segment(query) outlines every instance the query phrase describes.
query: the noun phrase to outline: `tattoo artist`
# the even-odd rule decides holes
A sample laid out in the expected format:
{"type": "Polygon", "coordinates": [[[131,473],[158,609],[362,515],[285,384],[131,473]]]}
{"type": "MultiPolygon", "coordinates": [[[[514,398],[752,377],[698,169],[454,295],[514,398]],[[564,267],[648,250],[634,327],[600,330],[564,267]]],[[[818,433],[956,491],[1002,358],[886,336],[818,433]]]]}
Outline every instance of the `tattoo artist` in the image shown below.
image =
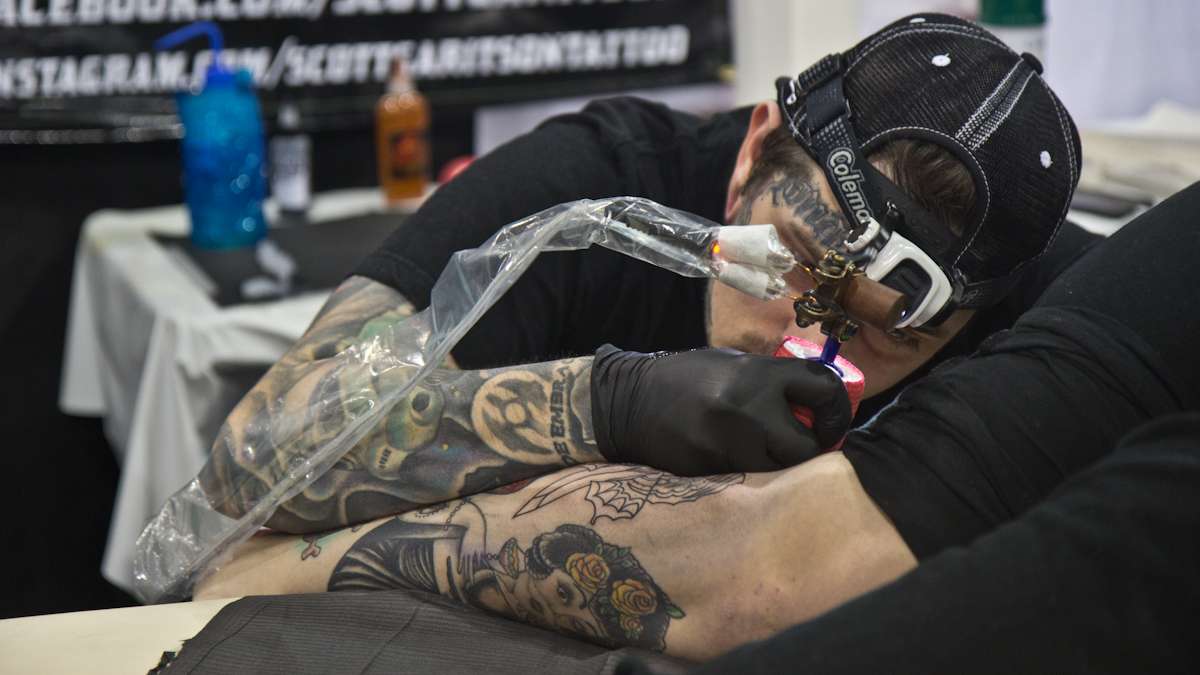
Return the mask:
{"type": "Polygon", "coordinates": [[[263,419],[307,409],[314,395],[350,396],[337,377],[337,356],[382,320],[393,320],[428,304],[433,283],[454,251],[475,247],[510,221],[565,201],[607,195],[637,195],[728,224],[773,223],[795,250],[842,246],[863,222],[832,167],[846,157],[826,141],[833,135],[851,149],[849,173],[881,219],[888,203],[899,203],[908,221],[888,222],[898,235],[865,242],[875,246],[909,244],[886,281],[926,308],[905,327],[888,333],[865,325],[841,352],[866,375],[865,398],[853,422],[839,380],[821,366],[769,356],[786,335],[822,342],[819,326],[797,327],[791,300],[759,301],[708,280],[688,279],[603,249],[543,255],[456,346],[451,355],[463,374],[442,373],[397,410],[327,475],[277,513],[270,526],[296,532],[314,531],[502,485],[575,463],[605,460],[649,465],[683,475],[778,469],[807,460],[890,403],[902,389],[948,359],[972,352],[988,335],[1011,326],[1053,279],[1098,240],[1062,218],[1078,178],[1079,140],[1073,124],[1041,76],[1042,66],[1030,55],[1017,55],[976,25],[931,13],[903,19],[881,30],[852,51],[824,59],[796,78],[780,78],[773,100],[703,119],[637,98],[608,98],[547,122],[482,158],[435,193],[335,292],[310,330],[232,412],[201,478],[214,507],[239,515],[273,484],[284,457],[338,429],[338,419],[321,420],[307,437],[288,448],[253,432],[263,419]],[[569,372],[567,438],[544,426],[561,372],[569,372]],[[817,422],[812,432],[793,419],[792,405],[813,408],[817,422]],[[495,367],[593,354],[587,358],[516,367],[519,375],[495,367]],[[907,266],[939,271],[911,278],[907,266]],[[473,444],[451,458],[437,451],[473,444]]]}

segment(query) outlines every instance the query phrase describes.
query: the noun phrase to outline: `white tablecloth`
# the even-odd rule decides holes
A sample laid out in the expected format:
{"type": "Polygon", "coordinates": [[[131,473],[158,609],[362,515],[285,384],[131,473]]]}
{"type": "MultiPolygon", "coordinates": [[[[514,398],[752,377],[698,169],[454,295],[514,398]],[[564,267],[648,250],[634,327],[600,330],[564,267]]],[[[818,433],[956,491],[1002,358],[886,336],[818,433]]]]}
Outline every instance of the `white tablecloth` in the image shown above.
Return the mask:
{"type": "MultiPolygon", "coordinates": [[[[99,210],[85,221],[76,256],[60,400],[60,409],[70,414],[103,417],[105,432],[121,462],[121,475],[101,573],[111,582],[125,589],[132,587],[132,560],[136,536],[172,493],[192,479],[202,467],[216,428],[241,395],[245,382],[232,383],[213,372],[215,363],[271,365],[303,333],[321,306],[328,292],[310,294],[276,302],[220,308],[208,298],[199,279],[150,237],[150,233],[185,235],[188,221],[182,205],[134,211],[99,210]]],[[[311,216],[318,221],[378,210],[383,206],[377,190],[351,190],[322,195],[315,200],[311,216]]]]}
{"type": "Polygon", "coordinates": [[[90,675],[144,673],[155,667],[164,651],[179,652],[185,640],[195,637],[221,609],[236,599],[225,599],[25,617],[0,621],[0,673],[86,673],[90,675]]]}

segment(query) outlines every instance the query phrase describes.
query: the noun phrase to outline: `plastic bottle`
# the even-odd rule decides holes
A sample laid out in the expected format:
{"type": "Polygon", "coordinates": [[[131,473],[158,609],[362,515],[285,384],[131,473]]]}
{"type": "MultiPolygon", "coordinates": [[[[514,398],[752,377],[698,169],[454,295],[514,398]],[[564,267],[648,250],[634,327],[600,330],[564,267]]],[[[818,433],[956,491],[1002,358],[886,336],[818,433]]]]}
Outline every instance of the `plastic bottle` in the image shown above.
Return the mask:
{"type": "Polygon", "coordinates": [[[379,180],[387,202],[392,206],[406,199],[420,198],[424,193],[429,180],[430,158],[428,135],[430,114],[426,99],[417,91],[403,61],[398,59],[394,62],[386,94],[380,98],[376,106],[376,144],[379,180]]]}
{"type": "Polygon", "coordinates": [[[1044,62],[1045,30],[1044,0],[981,0],[979,22],[1018,53],[1027,52],[1044,62]]]}
{"type": "Polygon", "coordinates": [[[191,219],[191,239],[196,246],[207,248],[228,248],[252,245],[267,234],[262,204],[266,192],[265,151],[261,113],[250,73],[244,70],[234,71],[219,63],[223,41],[219,29],[212,22],[197,22],[176,30],[156,42],[156,50],[168,49],[194,37],[208,37],[213,59],[205,74],[205,80],[197,92],[179,92],[176,97],[180,116],[184,126],[183,153],[185,196],[191,219]]]}
{"type": "Polygon", "coordinates": [[[276,135],[270,140],[270,162],[271,192],[280,210],[280,224],[296,224],[305,222],[308,209],[311,203],[311,139],[300,131],[301,121],[298,108],[294,104],[284,103],[279,106],[276,135]]]}

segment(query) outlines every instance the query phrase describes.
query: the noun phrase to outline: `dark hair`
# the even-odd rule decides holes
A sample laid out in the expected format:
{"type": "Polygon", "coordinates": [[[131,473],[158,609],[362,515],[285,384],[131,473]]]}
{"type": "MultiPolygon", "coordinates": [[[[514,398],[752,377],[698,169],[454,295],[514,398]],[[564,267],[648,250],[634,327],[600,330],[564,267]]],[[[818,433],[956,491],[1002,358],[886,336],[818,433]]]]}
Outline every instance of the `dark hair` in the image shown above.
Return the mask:
{"type": "Polygon", "coordinates": [[[545,578],[555,569],[561,569],[579,583],[588,570],[581,571],[574,564],[598,566],[589,570],[597,573],[590,579],[595,585],[585,588],[588,608],[601,624],[606,634],[604,641],[612,647],[626,645],[661,651],[665,645],[665,636],[670,618],[682,618],[683,614],[653,580],[627,548],[607,544],[592,529],[565,523],[552,532],[536,536],[526,553],[526,568],[536,578],[545,578]],[[631,614],[621,600],[641,600],[640,611],[631,614]]]}
{"type": "MultiPolygon", "coordinates": [[[[961,236],[964,224],[975,202],[975,185],[967,168],[948,151],[932,143],[912,140],[897,140],[886,144],[868,157],[881,172],[888,176],[917,203],[961,236]]],[[[815,162],[794,139],[786,126],[781,125],[768,133],[764,140],[762,153],[753,167],[742,193],[753,198],[777,175],[803,172],[811,178],[817,176],[818,168],[815,162]]]]}

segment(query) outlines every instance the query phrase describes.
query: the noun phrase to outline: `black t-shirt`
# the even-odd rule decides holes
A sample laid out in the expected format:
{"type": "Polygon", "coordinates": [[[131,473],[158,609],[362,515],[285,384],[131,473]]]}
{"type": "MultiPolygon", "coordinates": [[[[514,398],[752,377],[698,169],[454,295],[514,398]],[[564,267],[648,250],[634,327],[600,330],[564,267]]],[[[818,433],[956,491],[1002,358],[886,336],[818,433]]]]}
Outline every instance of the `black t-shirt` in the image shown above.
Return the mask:
{"type": "MultiPolygon", "coordinates": [[[[729,180],[749,122],[749,107],[703,119],[644,100],[625,97],[595,101],[578,113],[557,117],[483,157],[436,193],[358,268],[356,273],[393,287],[421,309],[427,305],[431,288],[454,251],[476,247],[506,224],[553,205],[582,198],[636,195],[722,223],[729,180]]],[[[587,354],[606,342],[637,352],[705,347],[705,280],[686,278],[595,246],[587,251],[543,254],[509,292],[480,321],[452,351],[461,367],[477,368],[587,354]]],[[[1099,238],[1068,223],[1046,256],[1031,266],[1020,287],[1001,306],[979,313],[969,327],[934,360],[969,353],[990,333],[1010,326],[1052,279],[1099,238]]],[[[904,387],[899,386],[864,403],[858,419],[866,419],[904,387]]],[[[902,386],[928,372],[924,368],[902,386]]]]}
{"type": "Polygon", "coordinates": [[[698,670],[705,673],[1048,672],[1196,672],[1200,659],[1193,623],[1200,608],[1200,457],[1200,305],[1195,262],[1200,253],[1200,184],[1196,184],[1141,216],[1065,271],[1012,329],[988,338],[975,356],[943,366],[908,389],[864,429],[852,432],[843,449],[868,494],[889,517],[922,564],[900,579],[763,642],[744,646],[698,670]]]}
{"type": "MultiPolygon", "coordinates": [[[[591,103],[582,112],[552,118],[537,129],[494,150],[440,189],[357,269],[356,273],[391,286],[420,308],[427,305],[433,284],[454,251],[476,247],[507,223],[560,203],[586,198],[638,196],[722,222],[726,188],[749,117],[749,109],[740,109],[705,120],[636,98],[614,98],[591,103]]],[[[452,351],[458,364],[468,369],[589,354],[606,342],[638,351],[687,349],[705,346],[704,309],[705,280],[683,277],[597,246],[585,251],[544,253],[452,351]]]]}
{"type": "Polygon", "coordinates": [[[1032,508],[1065,480],[1109,453],[1125,433],[1154,418],[1200,407],[1200,353],[1194,342],[1200,331],[1200,304],[1194,262],[1200,251],[1200,230],[1195,224],[1200,208],[1199,183],[1153,209],[1092,250],[1054,282],[1013,328],[989,337],[972,357],[944,365],[905,391],[864,428],[850,433],[843,449],[865,490],[888,516],[919,559],[967,542],[1032,508]]]}

